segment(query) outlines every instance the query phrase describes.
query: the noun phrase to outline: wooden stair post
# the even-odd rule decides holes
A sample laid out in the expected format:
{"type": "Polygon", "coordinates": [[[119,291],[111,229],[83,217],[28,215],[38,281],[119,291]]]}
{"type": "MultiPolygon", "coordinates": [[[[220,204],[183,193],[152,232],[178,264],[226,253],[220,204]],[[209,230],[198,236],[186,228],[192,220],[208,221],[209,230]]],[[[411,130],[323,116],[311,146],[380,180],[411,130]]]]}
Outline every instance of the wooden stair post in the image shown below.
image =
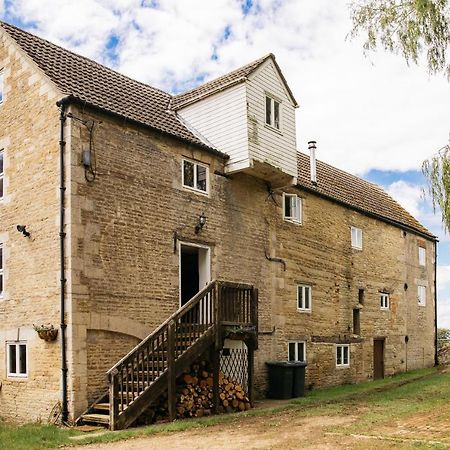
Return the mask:
{"type": "Polygon", "coordinates": [[[174,421],[176,418],[176,374],[174,369],[175,357],[175,323],[173,320],[169,323],[168,330],[167,356],[168,368],[168,404],[169,420],[174,421]]]}
{"type": "Polygon", "coordinates": [[[110,416],[109,421],[109,426],[111,431],[114,431],[118,415],[119,415],[118,393],[118,389],[119,383],[118,385],[117,371],[112,374],[110,382],[109,397],[109,412],[110,416]]]}

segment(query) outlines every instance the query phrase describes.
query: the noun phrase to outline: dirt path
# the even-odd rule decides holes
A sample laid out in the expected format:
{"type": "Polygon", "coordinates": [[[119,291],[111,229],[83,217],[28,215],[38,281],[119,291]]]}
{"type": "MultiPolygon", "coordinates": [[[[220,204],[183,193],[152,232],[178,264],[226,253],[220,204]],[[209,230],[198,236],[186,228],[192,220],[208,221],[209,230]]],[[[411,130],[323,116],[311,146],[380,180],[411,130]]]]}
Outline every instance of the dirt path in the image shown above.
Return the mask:
{"type": "MultiPolygon", "coordinates": [[[[351,416],[332,416],[298,417],[295,411],[288,411],[268,417],[260,417],[248,418],[238,423],[219,425],[203,429],[174,433],[166,433],[144,438],[138,438],[111,444],[101,444],[79,447],[79,450],[139,450],[143,449],[198,450],[204,449],[213,450],[223,450],[280,449],[284,450],[306,448],[317,449],[356,448],[350,445],[351,440],[347,443],[348,439],[341,436],[326,433],[326,429],[351,423],[355,419],[351,416]]],[[[363,448],[367,448],[366,442],[363,448]]]]}
{"type": "Polygon", "coordinates": [[[303,417],[295,409],[264,417],[248,417],[238,422],[182,432],[163,433],[143,438],[138,438],[107,444],[98,444],[76,447],[79,450],[146,450],[150,449],[179,450],[232,450],[275,449],[279,450],[310,449],[324,450],[333,449],[367,449],[429,448],[436,444],[439,448],[450,448],[450,415],[437,411],[431,414],[420,413],[409,417],[403,421],[395,421],[388,426],[376,427],[361,434],[347,434],[343,432],[346,427],[356,422],[358,418],[356,410],[354,416],[343,410],[340,415],[303,417]]]}

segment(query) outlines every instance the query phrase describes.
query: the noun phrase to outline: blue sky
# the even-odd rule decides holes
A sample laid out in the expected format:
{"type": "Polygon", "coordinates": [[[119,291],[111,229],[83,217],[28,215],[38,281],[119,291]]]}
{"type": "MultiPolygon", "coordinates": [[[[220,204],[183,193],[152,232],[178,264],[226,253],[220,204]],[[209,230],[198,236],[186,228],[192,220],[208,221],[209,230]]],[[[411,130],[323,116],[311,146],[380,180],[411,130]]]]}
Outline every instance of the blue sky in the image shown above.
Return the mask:
{"type": "Polygon", "coordinates": [[[0,17],[139,80],[171,92],[181,92],[270,52],[274,53],[292,90],[300,105],[297,115],[297,140],[299,150],[306,151],[307,140],[318,140],[318,158],[381,185],[409,211],[439,237],[439,324],[450,328],[450,254],[449,239],[442,229],[439,215],[434,215],[429,200],[422,195],[424,181],[420,170],[422,161],[449,143],[450,123],[450,85],[443,76],[428,76],[424,65],[408,67],[401,57],[381,51],[364,56],[361,39],[350,41],[347,37],[351,27],[346,0],[217,0],[210,2],[193,0],[0,0],[0,17]]]}

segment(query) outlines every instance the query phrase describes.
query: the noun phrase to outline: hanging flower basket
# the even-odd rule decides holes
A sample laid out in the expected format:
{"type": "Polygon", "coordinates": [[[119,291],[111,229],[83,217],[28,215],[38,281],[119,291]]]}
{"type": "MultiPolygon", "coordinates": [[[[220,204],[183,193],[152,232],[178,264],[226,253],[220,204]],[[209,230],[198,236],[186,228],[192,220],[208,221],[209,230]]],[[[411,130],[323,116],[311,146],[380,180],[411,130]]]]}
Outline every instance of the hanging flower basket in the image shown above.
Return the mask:
{"type": "Polygon", "coordinates": [[[32,324],[34,329],[38,334],[39,338],[44,340],[48,342],[56,340],[58,333],[58,329],[54,328],[54,326],[52,325],[36,325],[32,324]]]}

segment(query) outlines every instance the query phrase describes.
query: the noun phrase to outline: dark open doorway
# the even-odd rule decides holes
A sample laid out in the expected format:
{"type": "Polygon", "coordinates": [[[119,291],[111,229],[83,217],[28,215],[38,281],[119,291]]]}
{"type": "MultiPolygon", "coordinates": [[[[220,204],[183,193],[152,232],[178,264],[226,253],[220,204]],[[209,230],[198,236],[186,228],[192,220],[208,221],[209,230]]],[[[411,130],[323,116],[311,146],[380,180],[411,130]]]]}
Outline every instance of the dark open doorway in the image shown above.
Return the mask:
{"type": "Polygon", "coordinates": [[[180,306],[182,306],[209,283],[210,279],[210,256],[209,249],[210,248],[180,243],[180,306]]]}
{"type": "Polygon", "coordinates": [[[374,375],[374,380],[384,378],[384,339],[374,339],[374,351],[373,355],[374,375]]]}

